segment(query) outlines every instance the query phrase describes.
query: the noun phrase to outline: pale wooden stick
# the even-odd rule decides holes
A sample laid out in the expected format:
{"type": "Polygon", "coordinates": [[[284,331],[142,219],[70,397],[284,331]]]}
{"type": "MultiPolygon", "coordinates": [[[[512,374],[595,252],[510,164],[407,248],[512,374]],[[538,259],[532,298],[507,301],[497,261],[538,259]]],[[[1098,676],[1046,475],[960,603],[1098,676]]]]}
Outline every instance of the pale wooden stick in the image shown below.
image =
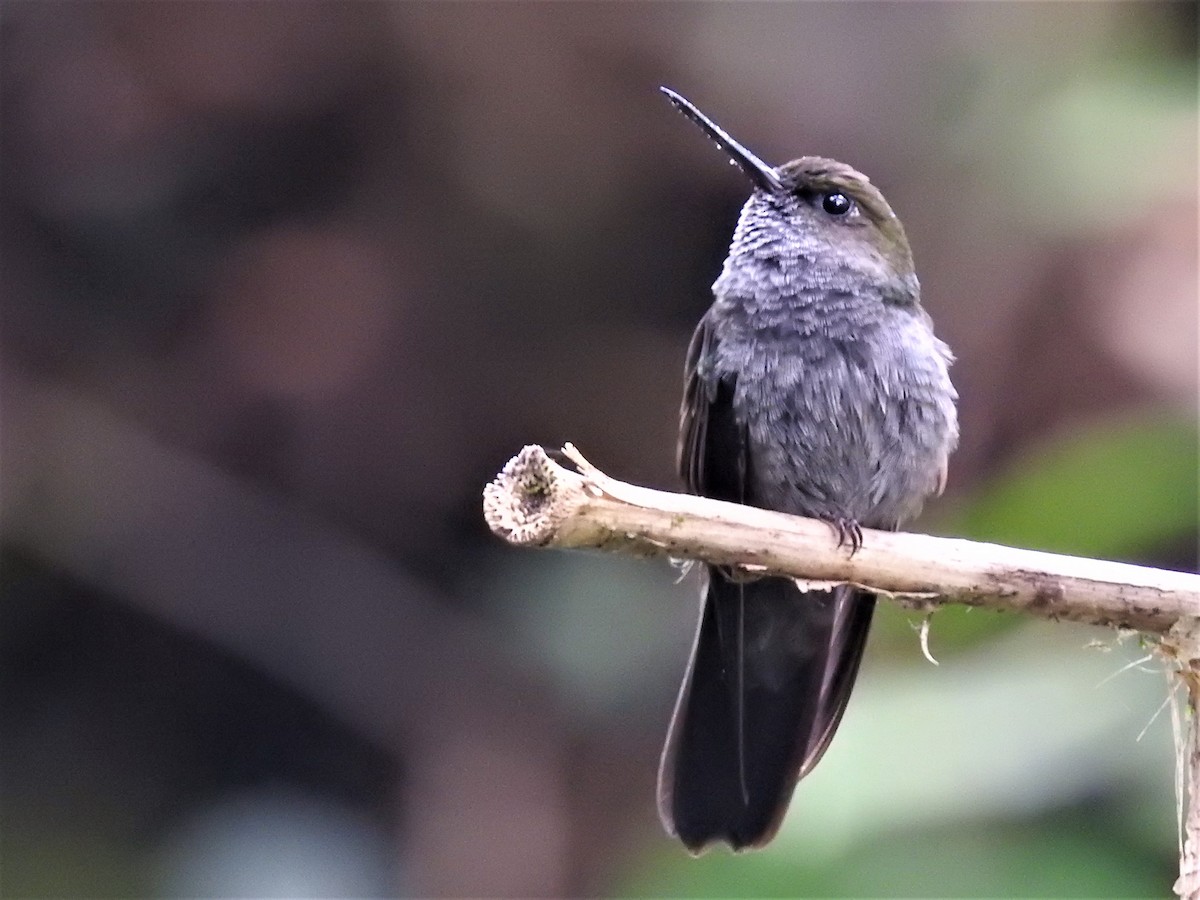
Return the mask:
{"type": "Polygon", "coordinates": [[[484,490],[484,518],[495,533],[516,545],[598,549],[641,555],[670,555],[802,579],[808,588],[850,583],[931,606],[954,603],[1025,613],[1039,618],[1072,621],[1167,636],[1177,621],[1200,618],[1200,575],[926,535],[863,530],[863,547],[855,554],[837,544],[832,528],[822,522],[689,495],[657,491],[621,482],[601,473],[569,445],[563,451],[581,470],[575,473],[552,461],[540,446],[526,446],[484,490]]]}
{"type": "Polygon", "coordinates": [[[1186,693],[1186,707],[1182,716],[1176,715],[1175,733],[1177,757],[1177,783],[1181,827],[1180,874],[1174,886],[1175,893],[1184,900],[1200,900],[1200,715],[1200,620],[1182,620],[1163,643],[1163,650],[1174,659],[1186,693]]]}

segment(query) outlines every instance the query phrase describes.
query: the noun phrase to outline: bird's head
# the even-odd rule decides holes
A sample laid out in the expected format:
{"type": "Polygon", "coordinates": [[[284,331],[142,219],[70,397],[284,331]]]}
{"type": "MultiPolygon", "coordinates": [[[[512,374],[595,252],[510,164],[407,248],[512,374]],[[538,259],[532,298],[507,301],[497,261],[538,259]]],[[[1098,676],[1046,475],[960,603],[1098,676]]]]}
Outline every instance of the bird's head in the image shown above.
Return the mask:
{"type": "Polygon", "coordinates": [[[899,300],[910,293],[914,301],[919,293],[910,248],[903,226],[880,191],[863,174],[848,165],[822,157],[802,157],[775,168],[767,164],[732,137],[682,96],[666,88],[661,88],[676,108],[705,132],[749,178],[755,189],[742,214],[745,244],[759,255],[782,254],[781,265],[800,259],[807,265],[845,272],[860,272],[885,283],[899,300]]]}

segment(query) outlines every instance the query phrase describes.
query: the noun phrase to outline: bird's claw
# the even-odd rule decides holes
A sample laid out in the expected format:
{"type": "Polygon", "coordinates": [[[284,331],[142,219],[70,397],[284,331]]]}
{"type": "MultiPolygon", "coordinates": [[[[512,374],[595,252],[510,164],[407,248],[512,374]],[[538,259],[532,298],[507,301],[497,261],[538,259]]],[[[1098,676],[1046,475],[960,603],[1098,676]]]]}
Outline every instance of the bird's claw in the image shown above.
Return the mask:
{"type": "Polygon", "coordinates": [[[850,518],[839,517],[830,521],[837,538],[837,545],[839,549],[849,544],[851,558],[861,549],[863,541],[862,529],[858,522],[850,518]]]}

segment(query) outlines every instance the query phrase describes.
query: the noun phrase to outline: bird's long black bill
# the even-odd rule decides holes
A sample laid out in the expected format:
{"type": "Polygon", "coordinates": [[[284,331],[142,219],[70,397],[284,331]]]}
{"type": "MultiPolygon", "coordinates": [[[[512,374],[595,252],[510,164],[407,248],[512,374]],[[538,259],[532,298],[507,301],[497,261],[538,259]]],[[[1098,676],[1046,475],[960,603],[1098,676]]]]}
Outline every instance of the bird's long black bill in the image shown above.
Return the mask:
{"type": "Polygon", "coordinates": [[[680,112],[704,131],[710,138],[760,188],[774,192],[782,191],[783,186],[774,169],[737,141],[684,97],[664,85],[659,88],[680,112]]]}
{"type": "Polygon", "coordinates": [[[875,603],[874,595],[847,587],[829,592],[802,593],[791,580],[771,578],[738,584],[711,569],[695,646],[673,718],[659,774],[659,808],[665,827],[696,854],[713,842],[725,842],[736,850],[766,844],[778,829],[797,781],[815,765],[828,745],[844,711],[859,668],[875,603]]]}

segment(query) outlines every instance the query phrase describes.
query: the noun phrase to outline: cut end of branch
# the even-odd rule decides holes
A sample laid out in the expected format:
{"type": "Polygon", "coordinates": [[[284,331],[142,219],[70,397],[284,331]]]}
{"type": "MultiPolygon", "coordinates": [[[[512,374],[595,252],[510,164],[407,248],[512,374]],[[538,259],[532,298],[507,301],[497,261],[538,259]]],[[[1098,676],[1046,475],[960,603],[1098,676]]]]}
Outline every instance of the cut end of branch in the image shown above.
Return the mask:
{"type": "Polygon", "coordinates": [[[562,478],[569,473],[552,461],[540,445],[526,445],[484,489],[484,517],[491,530],[506,541],[521,546],[540,546],[549,542],[554,536],[559,524],[569,512],[563,499],[562,478]]]}

